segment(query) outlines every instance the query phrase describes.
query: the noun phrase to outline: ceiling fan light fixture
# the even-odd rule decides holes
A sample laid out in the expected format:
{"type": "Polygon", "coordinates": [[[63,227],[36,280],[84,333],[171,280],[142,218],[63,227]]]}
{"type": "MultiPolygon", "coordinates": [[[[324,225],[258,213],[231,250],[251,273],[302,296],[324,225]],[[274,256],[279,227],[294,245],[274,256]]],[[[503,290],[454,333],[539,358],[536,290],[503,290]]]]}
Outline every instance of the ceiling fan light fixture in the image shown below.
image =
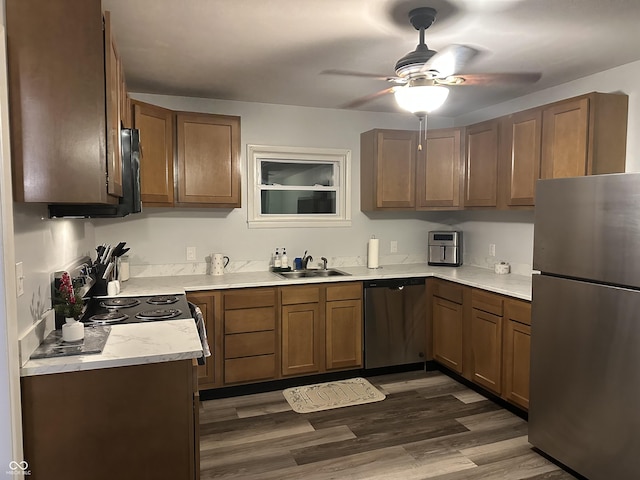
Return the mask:
{"type": "Polygon", "coordinates": [[[442,106],[448,97],[449,91],[448,87],[437,85],[409,85],[394,88],[394,94],[397,104],[403,109],[415,114],[426,113],[430,113],[436,110],[442,106]]]}

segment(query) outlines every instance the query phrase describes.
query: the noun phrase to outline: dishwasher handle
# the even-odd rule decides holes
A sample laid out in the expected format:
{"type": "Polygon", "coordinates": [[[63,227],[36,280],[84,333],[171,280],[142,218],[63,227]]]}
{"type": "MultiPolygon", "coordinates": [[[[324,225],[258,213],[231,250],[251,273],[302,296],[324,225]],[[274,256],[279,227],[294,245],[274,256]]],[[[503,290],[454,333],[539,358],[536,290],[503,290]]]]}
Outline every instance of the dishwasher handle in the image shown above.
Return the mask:
{"type": "Polygon", "coordinates": [[[365,289],[372,288],[386,288],[394,290],[403,290],[407,286],[425,285],[425,277],[412,277],[408,278],[385,279],[365,281],[364,286],[365,289]]]}

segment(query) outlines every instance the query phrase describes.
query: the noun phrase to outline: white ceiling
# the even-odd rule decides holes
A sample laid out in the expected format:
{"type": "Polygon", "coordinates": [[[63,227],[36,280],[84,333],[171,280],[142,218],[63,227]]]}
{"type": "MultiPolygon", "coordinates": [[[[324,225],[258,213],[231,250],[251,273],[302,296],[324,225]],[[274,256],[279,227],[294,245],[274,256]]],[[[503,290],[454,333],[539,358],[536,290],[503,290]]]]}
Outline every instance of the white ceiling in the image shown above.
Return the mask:
{"type": "MultiPolygon", "coordinates": [[[[130,91],[292,105],[337,108],[355,99],[388,87],[384,80],[333,76],[320,73],[326,69],[339,69],[393,75],[395,62],[416,47],[419,33],[408,23],[407,12],[420,5],[438,9],[438,19],[426,32],[426,43],[434,51],[453,43],[470,45],[482,51],[465,69],[465,73],[511,72],[542,72],[542,77],[536,84],[524,86],[453,86],[446,105],[434,114],[451,117],[640,59],[640,0],[179,0],[103,0],[103,9],[111,11],[113,28],[130,91]]],[[[399,112],[390,94],[360,107],[364,111],[399,112]]]]}

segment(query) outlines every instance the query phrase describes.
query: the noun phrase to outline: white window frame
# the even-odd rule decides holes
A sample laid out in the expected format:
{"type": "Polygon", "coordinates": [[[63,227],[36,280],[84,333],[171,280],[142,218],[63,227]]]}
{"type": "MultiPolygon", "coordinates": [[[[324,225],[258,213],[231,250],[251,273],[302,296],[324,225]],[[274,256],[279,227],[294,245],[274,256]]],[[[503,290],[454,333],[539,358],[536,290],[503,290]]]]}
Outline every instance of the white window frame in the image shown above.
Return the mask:
{"type": "Polygon", "coordinates": [[[334,227],[340,227],[351,226],[351,190],[350,186],[351,150],[323,148],[279,146],[272,146],[247,144],[248,178],[248,228],[286,228],[298,227],[302,228],[327,226],[334,227]],[[260,162],[265,160],[270,161],[284,161],[296,163],[334,163],[337,173],[336,185],[331,187],[271,186],[261,184],[260,162]],[[262,214],[261,203],[261,191],[270,189],[323,191],[336,191],[336,214],[262,214]]]}

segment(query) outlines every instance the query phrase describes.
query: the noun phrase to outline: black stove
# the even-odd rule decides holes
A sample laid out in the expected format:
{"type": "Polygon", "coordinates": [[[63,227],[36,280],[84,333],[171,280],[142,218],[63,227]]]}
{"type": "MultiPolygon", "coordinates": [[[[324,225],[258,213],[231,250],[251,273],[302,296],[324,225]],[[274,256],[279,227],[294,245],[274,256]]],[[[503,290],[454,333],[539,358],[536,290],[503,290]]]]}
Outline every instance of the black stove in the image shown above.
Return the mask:
{"type": "Polygon", "coordinates": [[[86,311],[82,319],[83,322],[88,323],[105,325],[134,323],[181,319],[188,319],[192,318],[185,294],[172,295],[131,297],[93,298],[89,301],[86,311]]]}

